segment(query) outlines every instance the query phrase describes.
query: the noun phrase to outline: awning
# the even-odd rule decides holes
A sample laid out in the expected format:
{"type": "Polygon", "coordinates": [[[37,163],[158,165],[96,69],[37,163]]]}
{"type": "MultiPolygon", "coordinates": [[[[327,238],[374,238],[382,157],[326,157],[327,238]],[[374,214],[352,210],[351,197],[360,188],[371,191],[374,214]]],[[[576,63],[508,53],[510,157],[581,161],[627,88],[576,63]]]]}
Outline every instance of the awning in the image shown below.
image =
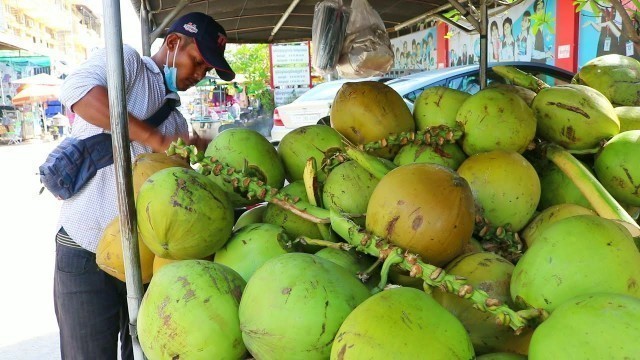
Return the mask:
{"type": "MultiPolygon", "coordinates": [[[[167,21],[162,30],[166,31],[171,22],[171,15],[177,11],[177,16],[190,12],[197,11],[209,14],[225,28],[230,42],[243,43],[264,43],[303,40],[310,40],[315,5],[320,1],[316,0],[263,0],[259,1],[251,0],[232,1],[194,0],[148,0],[152,23],[152,30],[167,21]],[[276,33],[272,36],[272,32],[282,20],[283,21],[276,33]]],[[[402,35],[402,29],[395,32],[394,28],[416,19],[429,12],[440,13],[452,8],[448,0],[369,0],[370,5],[379,13],[392,36],[402,35]]],[[[140,12],[140,0],[131,0],[135,10],[140,12]]],[[[351,2],[345,1],[347,5],[351,2]]]]}

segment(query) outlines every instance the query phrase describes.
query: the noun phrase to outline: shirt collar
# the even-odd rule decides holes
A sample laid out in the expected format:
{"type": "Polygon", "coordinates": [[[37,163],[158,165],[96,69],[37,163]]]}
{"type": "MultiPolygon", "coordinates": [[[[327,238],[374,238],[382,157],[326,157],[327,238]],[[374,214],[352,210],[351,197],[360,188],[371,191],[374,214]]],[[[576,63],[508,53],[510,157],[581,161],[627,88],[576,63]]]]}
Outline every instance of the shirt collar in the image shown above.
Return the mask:
{"type": "Polygon", "coordinates": [[[142,59],[143,62],[146,67],[154,73],[160,73],[160,70],[157,65],[153,60],[151,57],[143,56],[142,59]]]}

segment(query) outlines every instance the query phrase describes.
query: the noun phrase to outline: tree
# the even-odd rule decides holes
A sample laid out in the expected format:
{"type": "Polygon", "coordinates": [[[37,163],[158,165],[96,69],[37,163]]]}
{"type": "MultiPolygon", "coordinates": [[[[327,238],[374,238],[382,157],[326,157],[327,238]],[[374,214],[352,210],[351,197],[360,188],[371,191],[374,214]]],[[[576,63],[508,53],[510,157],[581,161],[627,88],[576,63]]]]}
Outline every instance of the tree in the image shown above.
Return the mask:
{"type": "Polygon", "coordinates": [[[248,95],[253,95],[257,97],[263,105],[266,112],[272,111],[274,107],[273,96],[270,89],[270,76],[269,49],[267,44],[244,44],[228,48],[228,54],[225,55],[236,74],[243,74],[247,80],[245,84],[248,95]]]}

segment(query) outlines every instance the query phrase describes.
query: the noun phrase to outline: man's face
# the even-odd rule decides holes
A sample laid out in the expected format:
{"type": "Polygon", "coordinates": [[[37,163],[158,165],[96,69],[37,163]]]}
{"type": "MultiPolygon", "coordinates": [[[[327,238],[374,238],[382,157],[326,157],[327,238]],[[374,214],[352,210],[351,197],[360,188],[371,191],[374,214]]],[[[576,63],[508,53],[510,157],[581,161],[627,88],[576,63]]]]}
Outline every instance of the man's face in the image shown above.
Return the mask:
{"type": "MultiPolygon", "coordinates": [[[[194,41],[185,46],[182,45],[183,39],[178,50],[175,62],[175,66],[177,69],[177,77],[176,82],[179,90],[184,91],[195,85],[205,77],[208,71],[212,70],[213,68],[205,62],[194,41]]],[[[169,60],[169,65],[173,65],[173,57],[176,47],[175,45],[170,49],[169,60]]],[[[168,46],[172,45],[170,42],[168,46]]]]}
{"type": "Polygon", "coordinates": [[[525,29],[529,28],[530,22],[530,21],[529,17],[523,17],[522,22],[522,28],[525,29]]]}
{"type": "Polygon", "coordinates": [[[544,12],[544,3],[541,1],[540,1],[536,3],[536,13],[538,13],[539,14],[544,12]]]}

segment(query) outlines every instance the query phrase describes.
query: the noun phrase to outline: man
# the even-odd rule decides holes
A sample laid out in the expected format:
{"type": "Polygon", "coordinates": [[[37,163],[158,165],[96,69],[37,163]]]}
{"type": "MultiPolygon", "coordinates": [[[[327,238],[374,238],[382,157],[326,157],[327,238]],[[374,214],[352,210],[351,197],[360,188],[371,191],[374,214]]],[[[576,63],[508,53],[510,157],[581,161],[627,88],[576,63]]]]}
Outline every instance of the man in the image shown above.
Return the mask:
{"type": "MultiPolygon", "coordinates": [[[[116,360],[117,354],[118,333],[122,342],[121,359],[133,359],[131,340],[129,335],[125,284],[106,274],[95,265],[95,251],[105,226],[117,216],[116,187],[114,169],[112,165],[101,169],[76,195],[63,202],[59,219],[60,229],[56,236],[56,265],[54,279],[54,304],[60,332],[61,359],[101,359],[116,360]]],[[[125,84],[132,158],[140,153],[165,151],[173,141],[180,137],[188,139],[187,124],[183,116],[176,110],[172,111],[161,125],[155,128],[141,120],[149,117],[161,107],[166,97],[175,97],[178,90],[186,90],[200,81],[214,67],[223,80],[231,80],[236,76],[223,56],[226,42],[226,34],[223,28],[209,16],[202,13],[190,13],[176,20],[169,30],[161,49],[151,57],[141,57],[132,47],[124,46],[125,84]]],[[[99,50],[86,62],[67,78],[61,88],[61,101],[76,114],[72,136],[81,139],[110,130],[105,50],[99,50]]],[[[203,150],[206,140],[197,138],[188,141],[203,150]]]]}

